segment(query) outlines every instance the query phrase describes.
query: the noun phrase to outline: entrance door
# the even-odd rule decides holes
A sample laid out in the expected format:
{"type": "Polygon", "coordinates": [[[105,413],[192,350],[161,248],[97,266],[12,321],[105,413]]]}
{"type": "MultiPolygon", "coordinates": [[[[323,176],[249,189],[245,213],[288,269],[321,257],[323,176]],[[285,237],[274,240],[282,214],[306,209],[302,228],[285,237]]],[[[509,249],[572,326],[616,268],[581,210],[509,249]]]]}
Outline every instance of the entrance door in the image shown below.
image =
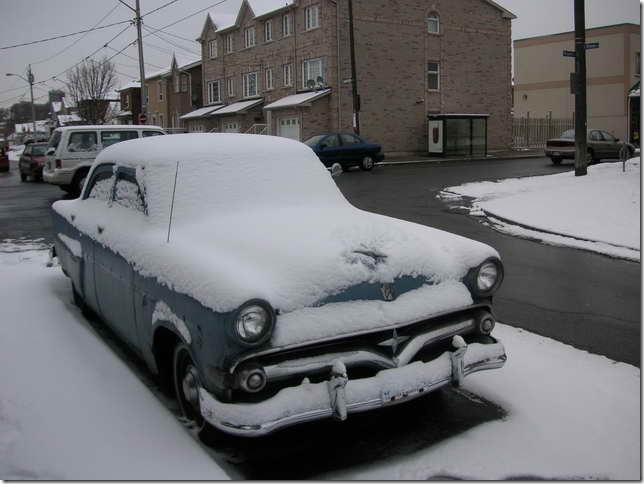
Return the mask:
{"type": "Polygon", "coordinates": [[[300,141],[300,125],[299,118],[295,117],[288,118],[281,118],[279,121],[279,129],[278,136],[284,137],[300,141]]]}

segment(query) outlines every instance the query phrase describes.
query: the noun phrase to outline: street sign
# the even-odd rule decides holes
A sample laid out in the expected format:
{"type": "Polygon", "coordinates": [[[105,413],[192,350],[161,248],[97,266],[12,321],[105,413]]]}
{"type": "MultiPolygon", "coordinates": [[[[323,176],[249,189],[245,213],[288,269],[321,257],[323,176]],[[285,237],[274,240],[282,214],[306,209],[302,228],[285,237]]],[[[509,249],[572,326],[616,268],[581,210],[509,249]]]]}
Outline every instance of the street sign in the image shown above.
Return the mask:
{"type": "Polygon", "coordinates": [[[139,113],[139,124],[146,124],[147,120],[147,117],[145,113],[141,113],[140,115],[139,113]]]}
{"type": "Polygon", "coordinates": [[[568,57],[576,57],[576,53],[575,51],[565,50],[563,52],[563,56],[568,57]]]}
{"type": "Polygon", "coordinates": [[[587,50],[591,49],[595,49],[599,48],[599,43],[597,42],[593,42],[595,43],[586,43],[585,45],[585,49],[587,50]]]}

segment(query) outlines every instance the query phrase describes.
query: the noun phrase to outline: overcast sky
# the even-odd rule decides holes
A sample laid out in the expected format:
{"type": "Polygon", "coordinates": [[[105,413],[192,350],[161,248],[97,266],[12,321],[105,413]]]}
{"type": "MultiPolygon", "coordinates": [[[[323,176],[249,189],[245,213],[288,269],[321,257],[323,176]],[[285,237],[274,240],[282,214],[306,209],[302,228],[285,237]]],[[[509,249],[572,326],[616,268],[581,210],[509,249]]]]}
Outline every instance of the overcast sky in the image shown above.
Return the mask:
{"type": "MultiPolygon", "coordinates": [[[[136,38],[136,29],[128,24],[121,24],[82,35],[27,46],[0,50],[0,106],[7,107],[21,99],[29,100],[28,86],[19,77],[5,77],[8,72],[26,76],[27,66],[30,62],[37,82],[46,80],[46,84],[37,85],[34,91],[35,102],[45,102],[48,89],[63,87],[62,82],[50,78],[57,75],[64,80],[65,74],[61,73],[98,49],[94,57],[111,56],[136,38]],[[100,48],[123,30],[107,47],[100,48]]],[[[0,0],[0,48],[131,19],[133,15],[127,7],[115,0],[0,0]]],[[[163,28],[202,9],[210,8],[167,28],[167,32],[186,40],[163,33],[152,35],[144,29],[144,56],[146,64],[146,74],[169,67],[172,51],[176,52],[179,62],[186,62],[200,53],[198,44],[189,40],[198,37],[205,19],[206,12],[211,12],[216,22],[232,23],[242,0],[180,0],[144,18],[146,28],[163,28]]],[[[512,27],[513,39],[573,30],[573,0],[497,0],[497,2],[517,15],[512,27]]],[[[586,0],[586,25],[592,27],[627,22],[640,23],[640,0],[586,0]]],[[[122,83],[138,78],[137,46],[131,46],[113,59],[122,83]]],[[[149,12],[169,2],[169,0],[140,0],[143,13],[149,12]]],[[[135,0],[123,0],[132,5],[135,0]]]]}

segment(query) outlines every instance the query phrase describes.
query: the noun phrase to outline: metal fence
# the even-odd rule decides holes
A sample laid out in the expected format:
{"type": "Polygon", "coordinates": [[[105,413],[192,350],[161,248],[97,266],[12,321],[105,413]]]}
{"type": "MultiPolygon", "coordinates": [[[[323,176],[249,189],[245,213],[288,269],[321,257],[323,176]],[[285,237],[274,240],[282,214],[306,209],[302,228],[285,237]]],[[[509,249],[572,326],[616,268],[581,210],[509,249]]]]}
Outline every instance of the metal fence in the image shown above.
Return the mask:
{"type": "Polygon", "coordinates": [[[526,148],[544,148],[546,144],[547,139],[558,137],[565,131],[570,129],[574,129],[574,119],[527,118],[513,118],[513,148],[517,149],[526,148]]]}

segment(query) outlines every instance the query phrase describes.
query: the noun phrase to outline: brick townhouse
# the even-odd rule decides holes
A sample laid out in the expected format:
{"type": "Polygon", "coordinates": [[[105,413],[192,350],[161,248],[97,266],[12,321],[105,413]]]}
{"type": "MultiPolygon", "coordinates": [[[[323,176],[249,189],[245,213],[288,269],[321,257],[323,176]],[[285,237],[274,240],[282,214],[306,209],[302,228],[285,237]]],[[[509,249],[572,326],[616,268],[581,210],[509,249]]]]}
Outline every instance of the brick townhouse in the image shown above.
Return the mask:
{"type": "Polygon", "coordinates": [[[154,73],[146,77],[146,94],[147,124],[160,126],[174,132],[181,132],[186,130],[184,120],[181,118],[203,104],[202,93],[202,60],[195,60],[184,65],[179,65],[175,56],[173,56],[170,68],[165,70],[154,73]]]}
{"type": "MultiPolygon", "coordinates": [[[[353,0],[354,32],[357,90],[360,102],[360,132],[367,139],[380,142],[388,154],[428,152],[429,119],[456,119],[445,124],[447,142],[455,146],[471,143],[472,124],[468,124],[472,114],[485,121],[485,146],[490,149],[504,149],[511,145],[511,20],[515,15],[489,0],[353,0]]],[[[233,25],[218,25],[216,15],[208,15],[198,41],[202,44],[204,105],[186,118],[190,131],[261,132],[303,140],[320,131],[350,130],[354,127],[348,0],[244,0],[233,25]]]]}

